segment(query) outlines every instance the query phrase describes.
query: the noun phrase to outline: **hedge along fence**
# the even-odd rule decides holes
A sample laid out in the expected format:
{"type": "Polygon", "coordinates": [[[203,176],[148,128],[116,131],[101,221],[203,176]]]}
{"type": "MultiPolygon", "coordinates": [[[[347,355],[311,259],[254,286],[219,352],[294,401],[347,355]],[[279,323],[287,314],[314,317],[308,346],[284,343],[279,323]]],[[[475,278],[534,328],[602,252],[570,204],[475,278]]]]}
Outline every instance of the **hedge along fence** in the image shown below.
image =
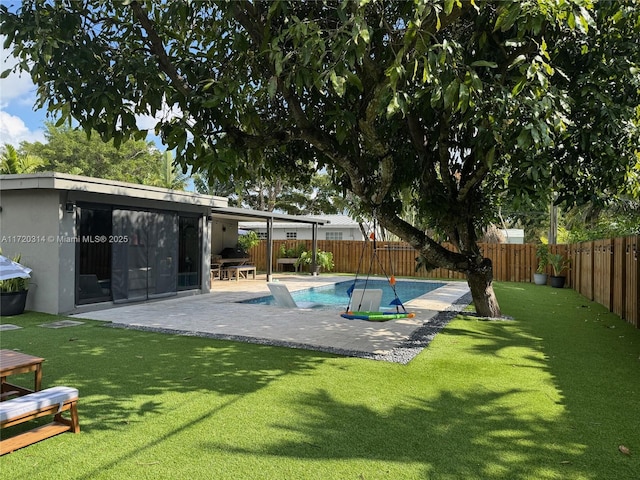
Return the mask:
{"type": "MultiPolygon", "coordinates": [[[[638,255],[640,248],[640,235],[566,245],[550,245],[550,253],[560,253],[571,261],[567,276],[567,285],[591,300],[598,302],[640,329],[639,311],[640,289],[638,281],[640,270],[638,255]]],[[[427,271],[423,269],[416,271],[417,252],[405,242],[377,242],[377,256],[373,256],[373,242],[318,240],[318,249],[334,253],[335,272],[340,273],[405,276],[423,278],[466,279],[464,274],[439,268],[427,271]]],[[[492,260],[494,277],[496,281],[530,282],[537,268],[536,244],[480,244],[483,254],[492,260]]],[[[277,260],[281,244],[290,249],[302,243],[306,249],[311,249],[311,240],[273,240],[273,272],[278,270],[277,260]]],[[[259,245],[250,250],[250,255],[258,270],[266,271],[266,241],[261,241],[259,245]]],[[[552,274],[550,265],[545,273],[552,274]]],[[[280,265],[285,269],[292,266],[280,265]]]]}

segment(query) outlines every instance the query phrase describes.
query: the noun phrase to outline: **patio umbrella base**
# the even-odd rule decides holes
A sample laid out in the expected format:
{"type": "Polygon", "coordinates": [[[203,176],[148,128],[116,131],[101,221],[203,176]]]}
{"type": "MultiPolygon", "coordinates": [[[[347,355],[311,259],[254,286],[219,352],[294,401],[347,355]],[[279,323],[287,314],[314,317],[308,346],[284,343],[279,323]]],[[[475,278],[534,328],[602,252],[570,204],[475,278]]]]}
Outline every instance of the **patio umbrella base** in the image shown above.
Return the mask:
{"type": "Polygon", "coordinates": [[[24,312],[28,290],[22,290],[24,291],[12,292],[0,292],[0,316],[10,316],[22,314],[24,312]]]}

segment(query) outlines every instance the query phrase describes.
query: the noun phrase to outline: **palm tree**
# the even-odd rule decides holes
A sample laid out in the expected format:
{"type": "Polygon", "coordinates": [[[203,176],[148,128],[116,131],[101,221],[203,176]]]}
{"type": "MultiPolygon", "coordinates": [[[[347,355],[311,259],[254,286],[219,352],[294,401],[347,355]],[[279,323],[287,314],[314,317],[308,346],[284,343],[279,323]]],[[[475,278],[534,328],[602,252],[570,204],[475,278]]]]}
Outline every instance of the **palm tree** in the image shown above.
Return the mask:
{"type": "Polygon", "coordinates": [[[6,144],[4,147],[0,161],[0,174],[24,174],[33,173],[40,170],[45,164],[44,160],[40,157],[32,155],[20,155],[12,145],[6,144]]]}
{"type": "Polygon", "coordinates": [[[143,182],[151,185],[176,190],[183,190],[187,187],[188,176],[178,172],[175,167],[173,160],[173,157],[170,151],[166,151],[162,156],[162,158],[157,167],[157,170],[149,182],[143,182]]]}

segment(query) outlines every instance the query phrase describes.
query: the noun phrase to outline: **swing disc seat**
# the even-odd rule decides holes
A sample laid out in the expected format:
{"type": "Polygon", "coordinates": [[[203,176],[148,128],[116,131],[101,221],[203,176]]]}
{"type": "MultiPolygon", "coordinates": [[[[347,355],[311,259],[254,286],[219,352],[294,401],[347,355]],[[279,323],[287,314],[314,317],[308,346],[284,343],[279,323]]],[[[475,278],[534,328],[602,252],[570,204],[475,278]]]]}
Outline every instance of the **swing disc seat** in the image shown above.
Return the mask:
{"type": "Polygon", "coordinates": [[[411,312],[407,313],[385,312],[357,311],[349,311],[341,314],[341,317],[348,319],[358,319],[372,321],[382,322],[391,320],[395,319],[410,318],[414,318],[416,314],[411,312]]]}

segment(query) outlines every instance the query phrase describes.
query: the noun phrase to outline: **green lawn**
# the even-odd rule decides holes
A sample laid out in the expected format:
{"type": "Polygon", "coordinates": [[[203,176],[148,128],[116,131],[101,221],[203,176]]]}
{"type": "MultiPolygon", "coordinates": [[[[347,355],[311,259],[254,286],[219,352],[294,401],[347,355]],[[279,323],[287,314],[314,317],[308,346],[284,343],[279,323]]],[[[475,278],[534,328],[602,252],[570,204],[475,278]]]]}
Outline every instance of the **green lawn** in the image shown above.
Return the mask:
{"type": "MultiPolygon", "coordinates": [[[[45,357],[43,387],[64,384],[80,389],[80,435],[62,434],[0,458],[2,478],[75,479],[341,479],[512,479],[640,479],[640,331],[574,292],[527,284],[499,283],[495,288],[505,314],[515,317],[514,321],[481,321],[471,316],[458,317],[443,330],[429,347],[406,366],[306,351],[109,328],[89,320],[82,326],[53,330],[37,326],[58,317],[31,313],[2,320],[25,328],[2,333],[0,345],[45,357]],[[632,455],[620,453],[619,445],[627,446],[632,455]]],[[[31,382],[33,377],[15,379],[31,382]]]]}

